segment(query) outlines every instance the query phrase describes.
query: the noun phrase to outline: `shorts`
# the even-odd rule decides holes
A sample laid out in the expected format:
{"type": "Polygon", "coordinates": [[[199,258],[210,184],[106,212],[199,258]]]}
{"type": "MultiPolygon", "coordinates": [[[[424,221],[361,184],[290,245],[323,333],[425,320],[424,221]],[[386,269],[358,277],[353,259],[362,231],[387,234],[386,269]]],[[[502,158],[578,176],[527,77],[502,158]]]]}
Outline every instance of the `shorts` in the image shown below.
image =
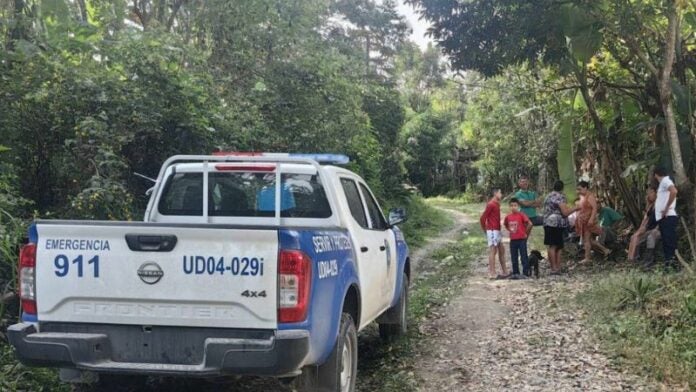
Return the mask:
{"type": "Polygon", "coordinates": [[[502,237],[501,232],[500,230],[488,230],[486,231],[488,246],[491,247],[496,247],[500,245],[502,241],[502,237]]]}
{"type": "Polygon", "coordinates": [[[552,246],[560,248],[564,246],[564,228],[556,227],[544,226],[544,244],[548,246],[552,246]]]}

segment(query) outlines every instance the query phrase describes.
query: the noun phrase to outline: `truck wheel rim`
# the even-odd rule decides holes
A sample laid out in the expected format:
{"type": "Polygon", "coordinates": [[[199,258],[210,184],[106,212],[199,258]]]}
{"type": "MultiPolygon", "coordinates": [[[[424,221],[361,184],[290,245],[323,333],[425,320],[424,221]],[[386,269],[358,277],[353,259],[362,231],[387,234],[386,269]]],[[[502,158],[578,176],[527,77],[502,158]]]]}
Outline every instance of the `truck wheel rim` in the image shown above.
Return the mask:
{"type": "Polygon", "coordinates": [[[340,376],[341,378],[341,391],[345,392],[349,391],[352,383],[353,373],[352,375],[353,365],[353,357],[352,353],[353,349],[352,344],[352,340],[346,336],[342,352],[342,367],[340,376]]]}

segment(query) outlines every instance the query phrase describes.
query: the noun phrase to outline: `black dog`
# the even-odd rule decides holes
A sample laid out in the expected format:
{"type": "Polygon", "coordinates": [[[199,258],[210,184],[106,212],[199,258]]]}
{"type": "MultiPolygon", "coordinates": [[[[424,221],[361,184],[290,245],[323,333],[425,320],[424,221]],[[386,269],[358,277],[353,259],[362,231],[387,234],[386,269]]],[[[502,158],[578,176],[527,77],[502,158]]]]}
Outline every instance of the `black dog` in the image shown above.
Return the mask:
{"type": "Polygon", "coordinates": [[[531,250],[530,254],[528,259],[530,268],[530,272],[533,272],[534,275],[538,280],[539,276],[539,262],[544,259],[544,258],[538,250],[531,250]]]}

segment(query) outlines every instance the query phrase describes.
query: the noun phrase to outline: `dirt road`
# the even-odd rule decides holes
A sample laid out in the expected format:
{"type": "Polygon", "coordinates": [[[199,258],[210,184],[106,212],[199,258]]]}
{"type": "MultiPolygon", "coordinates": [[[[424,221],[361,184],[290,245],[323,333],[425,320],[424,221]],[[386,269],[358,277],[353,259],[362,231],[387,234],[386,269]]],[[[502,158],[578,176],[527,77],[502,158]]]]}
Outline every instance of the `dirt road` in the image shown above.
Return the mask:
{"type": "MultiPolygon", "coordinates": [[[[487,279],[487,260],[482,255],[473,265],[465,287],[435,318],[427,320],[421,328],[428,331],[430,337],[419,344],[413,367],[418,370],[421,391],[613,391],[654,391],[662,388],[634,375],[626,374],[611,366],[611,359],[596,346],[582,320],[583,314],[567,301],[587,283],[587,277],[578,275],[549,278],[543,268],[541,280],[493,281],[487,279]]],[[[454,216],[461,222],[466,222],[468,218],[454,211],[454,216]]]]}

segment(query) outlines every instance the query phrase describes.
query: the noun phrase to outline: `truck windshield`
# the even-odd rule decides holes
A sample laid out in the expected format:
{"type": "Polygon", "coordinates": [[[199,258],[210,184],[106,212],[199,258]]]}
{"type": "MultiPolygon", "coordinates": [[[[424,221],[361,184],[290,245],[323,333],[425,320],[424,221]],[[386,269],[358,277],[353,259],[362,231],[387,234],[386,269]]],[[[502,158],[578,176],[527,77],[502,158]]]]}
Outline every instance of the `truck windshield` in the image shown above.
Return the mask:
{"type": "MultiPolygon", "coordinates": [[[[208,215],[222,217],[275,217],[275,187],[276,175],[272,173],[242,172],[210,172],[208,180],[208,215]]],[[[293,218],[327,218],[333,215],[323,186],[318,176],[309,174],[283,173],[281,188],[281,217],[293,218]]],[[[203,173],[175,173],[167,179],[158,208],[161,215],[201,216],[203,209],[203,173]]]]}

